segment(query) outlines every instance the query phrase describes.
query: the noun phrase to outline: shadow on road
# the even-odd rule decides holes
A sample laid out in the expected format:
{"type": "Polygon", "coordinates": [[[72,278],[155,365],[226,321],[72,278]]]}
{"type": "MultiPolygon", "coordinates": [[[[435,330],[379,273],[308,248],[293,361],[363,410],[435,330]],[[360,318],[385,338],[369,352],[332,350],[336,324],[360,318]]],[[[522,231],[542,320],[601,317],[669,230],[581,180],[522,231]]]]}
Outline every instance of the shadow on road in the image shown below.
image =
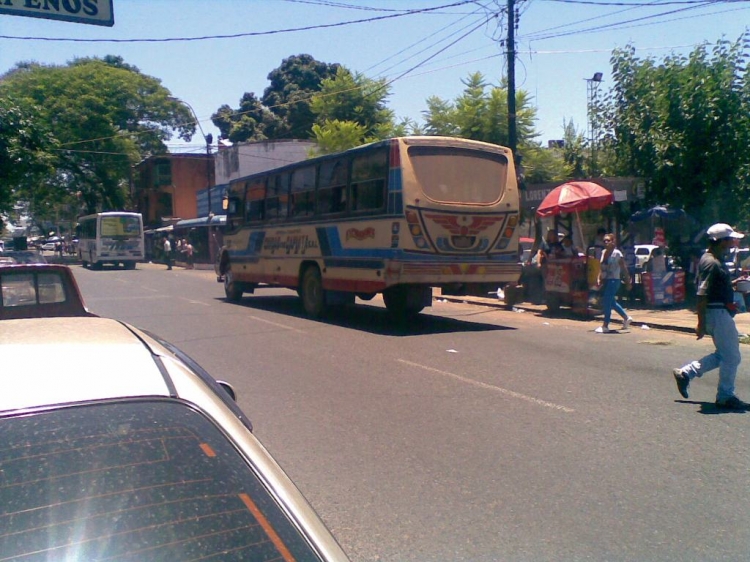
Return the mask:
{"type": "Polygon", "coordinates": [[[674,402],[685,404],[692,404],[700,406],[699,413],[705,415],[735,414],[745,414],[748,410],[733,410],[717,407],[714,402],[697,401],[687,400],[677,400],[674,402]]]}
{"type": "MultiPolygon", "coordinates": [[[[316,320],[319,322],[381,335],[394,336],[409,336],[461,332],[478,332],[516,329],[508,327],[437,316],[424,312],[407,321],[400,322],[395,319],[384,308],[358,303],[356,305],[342,306],[331,306],[323,318],[316,320]]],[[[295,296],[282,296],[275,295],[245,297],[238,303],[229,303],[220,298],[216,300],[226,305],[262,310],[294,317],[308,319],[300,299],[295,296]]]]}

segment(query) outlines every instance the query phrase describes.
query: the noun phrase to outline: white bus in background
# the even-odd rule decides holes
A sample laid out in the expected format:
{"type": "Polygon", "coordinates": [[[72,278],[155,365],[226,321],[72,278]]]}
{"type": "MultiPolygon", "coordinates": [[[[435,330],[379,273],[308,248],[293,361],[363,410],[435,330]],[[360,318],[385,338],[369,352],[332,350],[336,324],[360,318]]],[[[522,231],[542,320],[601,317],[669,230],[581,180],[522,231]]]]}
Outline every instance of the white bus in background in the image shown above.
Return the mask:
{"type": "Polygon", "coordinates": [[[80,217],[76,229],[78,240],[78,255],[84,267],[100,269],[103,264],[122,265],[127,269],[135,269],[137,262],[144,260],[144,239],[142,214],[133,212],[121,212],[104,212],[80,217]]]}

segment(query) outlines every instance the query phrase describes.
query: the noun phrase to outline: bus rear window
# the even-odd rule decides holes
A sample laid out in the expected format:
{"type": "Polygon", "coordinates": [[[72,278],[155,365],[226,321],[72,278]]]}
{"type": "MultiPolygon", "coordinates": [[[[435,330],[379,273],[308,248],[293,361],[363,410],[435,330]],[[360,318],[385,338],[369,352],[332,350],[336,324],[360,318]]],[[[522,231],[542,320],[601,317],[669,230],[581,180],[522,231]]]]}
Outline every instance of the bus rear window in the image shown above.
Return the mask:
{"type": "Polygon", "coordinates": [[[479,204],[493,204],[501,198],[507,181],[507,160],[505,155],[462,148],[427,146],[409,146],[408,153],[417,181],[425,195],[434,201],[450,203],[479,204]]]}
{"type": "Polygon", "coordinates": [[[130,217],[121,216],[117,217],[101,217],[101,236],[106,237],[120,237],[139,236],[141,232],[140,221],[137,217],[130,217]]]}

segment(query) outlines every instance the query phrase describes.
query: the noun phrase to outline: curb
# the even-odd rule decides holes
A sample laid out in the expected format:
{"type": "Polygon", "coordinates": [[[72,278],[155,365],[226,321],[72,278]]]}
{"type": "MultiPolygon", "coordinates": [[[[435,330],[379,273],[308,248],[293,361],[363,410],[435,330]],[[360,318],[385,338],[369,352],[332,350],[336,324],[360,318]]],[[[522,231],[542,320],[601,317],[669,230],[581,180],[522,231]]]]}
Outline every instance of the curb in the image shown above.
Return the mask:
{"type": "MultiPolygon", "coordinates": [[[[556,318],[574,319],[583,322],[592,322],[577,315],[567,314],[563,314],[555,316],[533,307],[525,306],[521,303],[511,306],[499,300],[495,301],[479,297],[441,295],[432,298],[435,300],[444,300],[450,302],[472,304],[501,309],[509,311],[515,308],[527,312],[536,313],[541,316],[556,318]]],[[[649,322],[633,321],[631,326],[641,326],[645,324],[654,329],[678,332],[690,334],[694,334],[694,328],[654,322],[649,322]]]]}

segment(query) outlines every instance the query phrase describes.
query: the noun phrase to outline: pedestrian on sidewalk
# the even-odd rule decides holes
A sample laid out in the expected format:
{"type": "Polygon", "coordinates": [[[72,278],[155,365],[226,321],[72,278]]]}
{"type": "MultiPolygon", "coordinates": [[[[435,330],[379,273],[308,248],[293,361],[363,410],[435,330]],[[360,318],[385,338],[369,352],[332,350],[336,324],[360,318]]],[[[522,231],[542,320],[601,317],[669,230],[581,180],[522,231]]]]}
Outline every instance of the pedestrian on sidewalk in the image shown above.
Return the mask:
{"type": "Polygon", "coordinates": [[[716,399],[716,406],[722,409],[744,411],[750,406],[735,395],[735,379],[741,357],[738,331],[734,319],[736,308],[734,301],[734,286],[739,279],[732,280],[724,258],[737,239],[741,239],[744,235],[735,231],[729,224],[719,223],[708,228],[709,248],[701,257],[698,268],[697,303],[697,313],[698,319],[695,331],[699,340],[707,334],[711,335],[715,348],[713,352],[700,359],[688,363],[682,367],[673,369],[673,373],[679,392],[683,398],[688,398],[690,380],[718,367],[719,377],[716,399]]]}
{"type": "Polygon", "coordinates": [[[163,248],[165,263],[167,266],[167,270],[172,270],[172,246],[169,237],[165,236],[163,244],[163,248]]]}
{"type": "Polygon", "coordinates": [[[617,300],[616,296],[622,282],[623,275],[625,278],[625,284],[629,291],[631,287],[631,278],[622,253],[615,245],[615,238],[613,233],[604,234],[603,240],[605,247],[601,257],[601,264],[597,280],[597,286],[601,287],[603,293],[602,300],[603,316],[604,314],[603,325],[595,330],[596,333],[608,333],[614,331],[609,328],[612,308],[623,318],[623,330],[628,329],[633,319],[627,313],[617,300]]]}
{"type": "Polygon", "coordinates": [[[194,249],[192,244],[188,239],[185,243],[185,252],[187,264],[187,269],[194,269],[194,249]]]}

